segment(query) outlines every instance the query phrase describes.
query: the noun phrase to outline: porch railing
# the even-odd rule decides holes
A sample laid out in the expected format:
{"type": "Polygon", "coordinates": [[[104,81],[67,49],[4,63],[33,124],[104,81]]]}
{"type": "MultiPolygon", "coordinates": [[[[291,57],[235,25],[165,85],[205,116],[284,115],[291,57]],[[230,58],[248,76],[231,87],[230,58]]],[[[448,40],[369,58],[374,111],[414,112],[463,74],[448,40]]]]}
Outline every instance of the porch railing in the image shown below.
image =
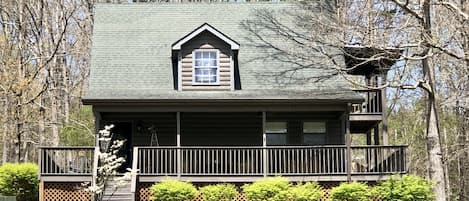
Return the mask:
{"type": "MultiPolygon", "coordinates": [[[[259,147],[252,146],[240,147],[134,147],[134,164],[139,170],[139,175],[158,176],[247,176],[280,175],[290,176],[301,175],[347,175],[347,150],[345,145],[335,145],[333,146],[291,146],[259,147]]],[[[351,174],[394,174],[407,173],[406,155],[407,146],[378,146],[368,145],[364,146],[351,146],[351,174]]],[[[81,175],[92,176],[93,166],[94,147],[42,147],[40,151],[40,174],[44,176],[63,175],[81,175]]]]}
{"type": "MultiPolygon", "coordinates": [[[[197,175],[201,176],[220,175],[232,176],[237,175],[248,175],[252,176],[273,175],[347,175],[346,146],[340,145],[338,146],[287,146],[265,147],[147,147],[138,147],[137,167],[140,175],[173,176],[184,176],[197,175]]],[[[351,146],[352,168],[350,172],[353,174],[397,174],[406,172],[406,146],[351,146]]]]}
{"type": "Polygon", "coordinates": [[[352,104],[352,109],[351,113],[354,114],[378,114],[382,113],[382,99],[381,90],[374,90],[368,89],[366,90],[355,90],[353,91],[357,92],[364,97],[365,101],[366,102],[356,104],[352,104]]]}
{"type": "Polygon", "coordinates": [[[93,167],[94,147],[86,147],[68,146],[66,147],[41,147],[39,150],[40,156],[39,154],[40,175],[90,175],[91,177],[93,167]]]}

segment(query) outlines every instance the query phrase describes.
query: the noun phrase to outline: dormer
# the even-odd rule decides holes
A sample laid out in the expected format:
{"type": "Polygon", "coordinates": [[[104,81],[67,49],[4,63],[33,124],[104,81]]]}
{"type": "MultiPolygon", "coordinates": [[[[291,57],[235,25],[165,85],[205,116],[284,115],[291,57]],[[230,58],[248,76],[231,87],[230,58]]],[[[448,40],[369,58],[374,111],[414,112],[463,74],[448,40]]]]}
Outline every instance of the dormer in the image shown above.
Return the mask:
{"type": "Polygon", "coordinates": [[[235,63],[234,59],[239,49],[239,44],[207,23],[203,24],[174,43],[172,46],[173,56],[173,61],[177,62],[177,74],[174,79],[177,79],[177,90],[182,91],[186,91],[190,90],[195,91],[220,90],[235,90],[234,75],[234,69],[235,63]]]}

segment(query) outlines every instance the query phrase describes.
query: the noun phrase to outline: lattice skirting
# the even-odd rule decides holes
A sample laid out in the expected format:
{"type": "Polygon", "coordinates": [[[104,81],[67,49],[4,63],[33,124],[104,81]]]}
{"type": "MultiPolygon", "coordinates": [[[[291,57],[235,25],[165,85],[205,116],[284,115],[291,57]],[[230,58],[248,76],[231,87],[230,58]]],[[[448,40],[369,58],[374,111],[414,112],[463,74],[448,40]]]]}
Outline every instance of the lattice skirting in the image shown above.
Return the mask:
{"type": "MultiPolygon", "coordinates": [[[[136,197],[138,201],[151,201],[150,198],[151,196],[149,188],[154,183],[141,183],[138,185],[138,189],[136,197]]],[[[327,201],[329,197],[329,193],[331,188],[336,186],[339,184],[337,183],[322,183],[321,185],[323,186],[324,190],[324,196],[322,200],[323,201],[327,201]]],[[[238,194],[235,200],[236,201],[247,201],[247,200],[241,192],[240,194],[238,194]]],[[[194,201],[203,201],[202,197],[198,195],[194,201]]],[[[202,186],[205,184],[196,184],[196,186],[202,186]]],[[[242,185],[238,185],[236,186],[240,186],[242,185]]]]}
{"type": "Polygon", "coordinates": [[[84,188],[81,183],[64,182],[56,183],[45,182],[40,186],[43,188],[41,193],[42,199],[40,198],[41,201],[91,201],[91,193],[84,191],[84,188]]]}

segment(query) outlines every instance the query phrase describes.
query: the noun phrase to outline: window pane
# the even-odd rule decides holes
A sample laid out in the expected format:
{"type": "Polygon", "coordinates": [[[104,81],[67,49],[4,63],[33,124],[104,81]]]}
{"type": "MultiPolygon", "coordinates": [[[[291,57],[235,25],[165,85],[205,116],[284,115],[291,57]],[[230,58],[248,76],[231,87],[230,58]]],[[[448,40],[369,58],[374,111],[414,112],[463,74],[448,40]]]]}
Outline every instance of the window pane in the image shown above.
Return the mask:
{"type": "Polygon", "coordinates": [[[266,139],[267,146],[268,145],[287,145],[287,134],[267,134],[266,139]]]}
{"type": "Polygon", "coordinates": [[[324,122],[304,122],[303,127],[303,133],[326,133],[326,123],[324,122]]]}
{"type": "Polygon", "coordinates": [[[215,68],[210,68],[210,71],[211,75],[216,75],[217,73],[217,69],[215,68]]]}
{"type": "Polygon", "coordinates": [[[209,52],[203,52],[203,57],[204,59],[208,59],[209,57],[209,52]]]}
{"type": "Polygon", "coordinates": [[[287,133],[287,122],[266,122],[266,133],[287,133]]]}
{"type": "Polygon", "coordinates": [[[216,81],[216,76],[211,76],[210,78],[210,82],[213,83],[217,82],[216,81]]]}
{"type": "Polygon", "coordinates": [[[303,143],[306,145],[324,145],[326,142],[326,135],[324,134],[304,134],[303,137],[303,143]]]}
{"type": "Polygon", "coordinates": [[[201,60],[196,59],[195,62],[195,66],[201,66],[201,60]]]}
{"type": "Polygon", "coordinates": [[[210,65],[213,66],[217,66],[217,60],[215,59],[211,59],[210,61],[210,65]]]}
{"type": "Polygon", "coordinates": [[[204,66],[209,66],[210,65],[210,61],[205,59],[203,60],[201,61],[203,61],[202,64],[204,66]]]}
{"type": "Polygon", "coordinates": [[[201,82],[201,77],[196,75],[195,78],[195,82],[201,82]]]}
{"type": "Polygon", "coordinates": [[[200,74],[202,73],[200,68],[195,68],[195,72],[194,73],[197,78],[198,75],[202,75],[200,74]]]}
{"type": "Polygon", "coordinates": [[[200,59],[202,56],[202,52],[195,52],[195,59],[200,59]]]}

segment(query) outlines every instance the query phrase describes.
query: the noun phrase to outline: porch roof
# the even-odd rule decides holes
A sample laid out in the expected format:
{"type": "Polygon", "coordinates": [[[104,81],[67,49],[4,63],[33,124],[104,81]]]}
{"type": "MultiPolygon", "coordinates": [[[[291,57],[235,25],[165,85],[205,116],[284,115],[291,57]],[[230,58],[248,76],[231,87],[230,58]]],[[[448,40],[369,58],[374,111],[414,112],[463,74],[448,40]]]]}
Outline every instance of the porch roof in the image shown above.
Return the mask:
{"type": "Polygon", "coordinates": [[[248,90],[226,91],[161,91],[137,89],[135,90],[102,91],[95,94],[94,98],[89,96],[83,100],[85,104],[90,104],[102,102],[110,102],[114,101],[123,102],[178,102],[193,101],[216,102],[232,102],[253,101],[290,102],[314,102],[337,103],[344,103],[346,102],[359,103],[363,102],[363,97],[352,91],[346,90],[341,91],[339,90],[283,90],[279,89],[273,90],[248,90]]]}

